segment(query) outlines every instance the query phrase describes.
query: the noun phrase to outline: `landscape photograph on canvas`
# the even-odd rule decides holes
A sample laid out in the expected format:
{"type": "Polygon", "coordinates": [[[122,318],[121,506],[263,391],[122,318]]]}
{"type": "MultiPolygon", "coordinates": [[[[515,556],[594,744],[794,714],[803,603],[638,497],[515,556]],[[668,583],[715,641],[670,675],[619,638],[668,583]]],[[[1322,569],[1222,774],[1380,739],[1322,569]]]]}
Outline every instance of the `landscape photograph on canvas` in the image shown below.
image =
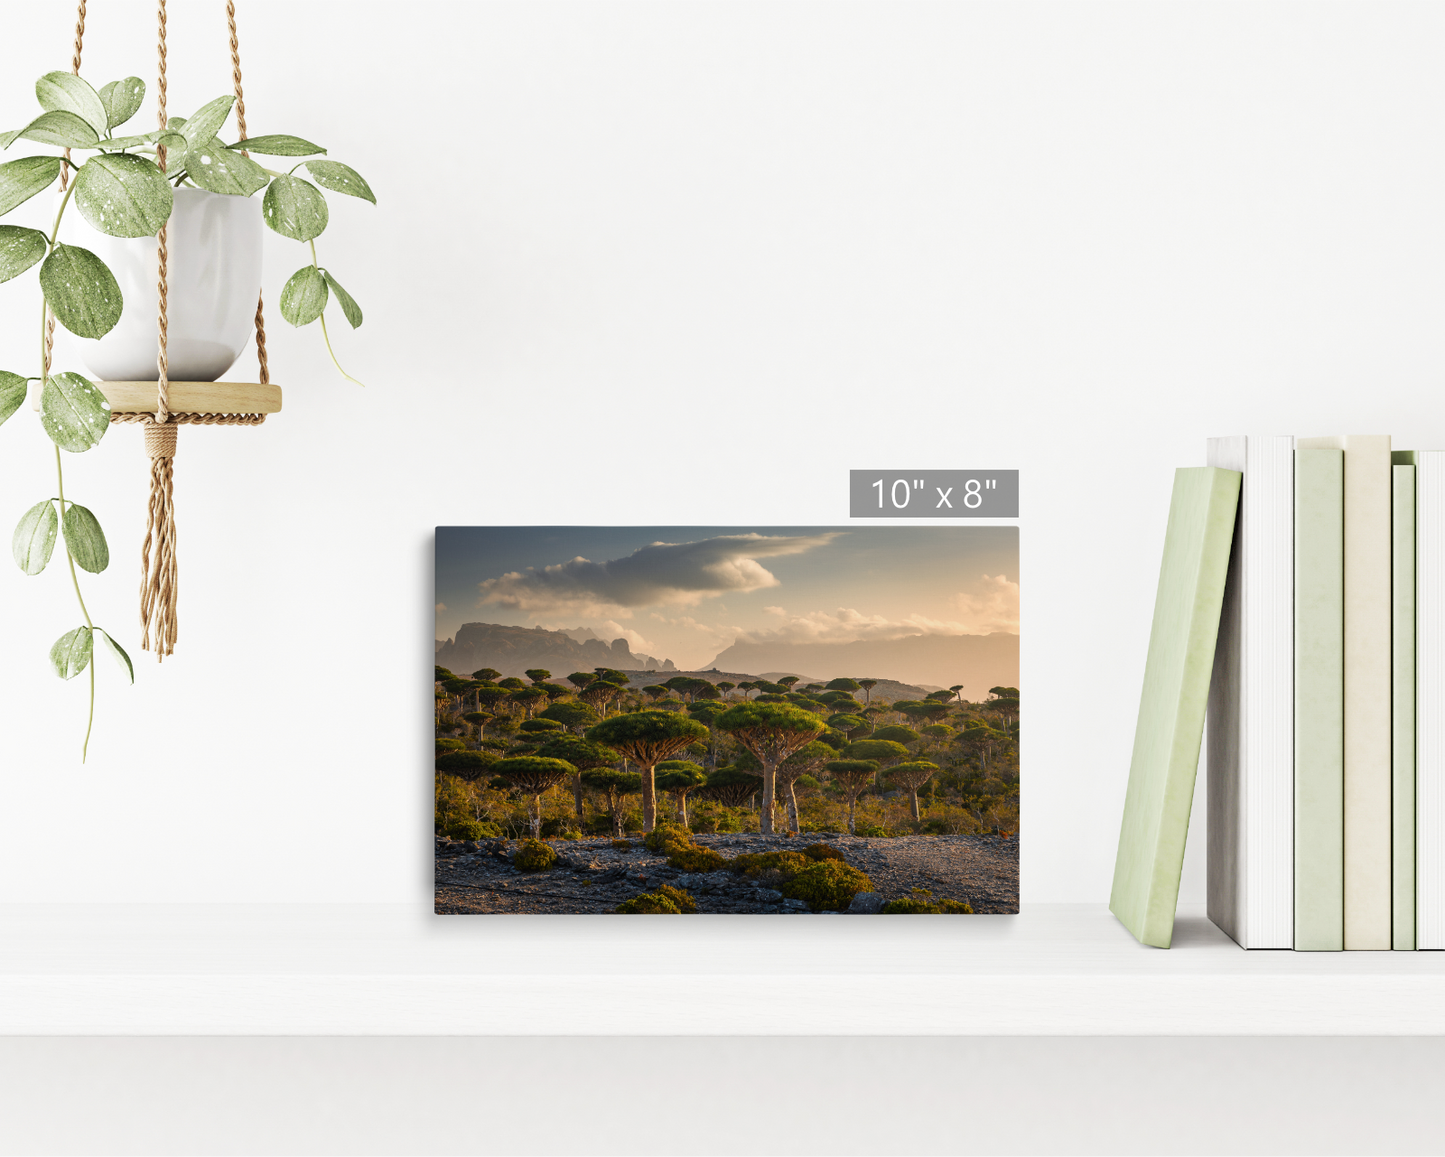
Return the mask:
{"type": "Polygon", "coordinates": [[[1020,821],[1018,529],[1011,526],[892,526],[750,527],[438,527],[435,562],[435,911],[439,914],[972,914],[1017,912],[1020,821]]]}

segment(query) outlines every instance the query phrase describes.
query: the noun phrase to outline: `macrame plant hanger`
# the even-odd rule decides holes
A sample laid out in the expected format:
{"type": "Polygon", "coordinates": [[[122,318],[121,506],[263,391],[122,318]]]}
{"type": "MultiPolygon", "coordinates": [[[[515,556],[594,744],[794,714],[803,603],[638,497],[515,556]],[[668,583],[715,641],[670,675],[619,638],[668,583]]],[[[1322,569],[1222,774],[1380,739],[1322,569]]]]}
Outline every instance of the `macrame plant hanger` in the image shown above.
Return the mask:
{"type": "MultiPolygon", "coordinates": [[[[256,426],[281,408],[281,390],[270,382],[262,302],[259,296],[254,321],[259,383],[169,381],[167,350],[168,324],[168,225],[162,225],[157,237],[158,273],[158,379],[154,382],[96,382],[111,404],[110,422],[142,424],[145,449],[150,461],[148,522],[141,553],[140,617],[143,649],[154,649],[158,661],[173,653],[177,637],[178,571],[173,493],[173,464],[177,443],[177,429],[180,424],[256,426]]],[[[240,141],[247,136],[234,0],[227,0],[226,7],[237,125],[240,141]]],[[[166,29],[166,0],[157,0],[158,127],[167,128],[166,29]]],[[[79,0],[71,72],[79,76],[87,0],[79,0]]],[[[46,364],[48,373],[56,317],[48,316],[46,335],[46,364]]],[[[162,173],[166,171],[166,147],[158,142],[156,162],[162,173]]],[[[61,189],[68,187],[68,168],[62,168],[61,189]]]]}

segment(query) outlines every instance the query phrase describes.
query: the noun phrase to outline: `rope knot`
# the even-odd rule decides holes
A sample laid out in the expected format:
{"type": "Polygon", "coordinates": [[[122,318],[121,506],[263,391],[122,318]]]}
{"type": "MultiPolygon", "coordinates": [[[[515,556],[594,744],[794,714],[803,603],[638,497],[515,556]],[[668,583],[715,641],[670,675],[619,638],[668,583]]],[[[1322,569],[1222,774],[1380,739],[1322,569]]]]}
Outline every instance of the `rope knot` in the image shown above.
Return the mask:
{"type": "Polygon", "coordinates": [[[175,458],[177,444],[177,426],[170,423],[158,424],[153,421],[147,421],[144,426],[144,437],[146,453],[152,459],[164,459],[175,458]]]}

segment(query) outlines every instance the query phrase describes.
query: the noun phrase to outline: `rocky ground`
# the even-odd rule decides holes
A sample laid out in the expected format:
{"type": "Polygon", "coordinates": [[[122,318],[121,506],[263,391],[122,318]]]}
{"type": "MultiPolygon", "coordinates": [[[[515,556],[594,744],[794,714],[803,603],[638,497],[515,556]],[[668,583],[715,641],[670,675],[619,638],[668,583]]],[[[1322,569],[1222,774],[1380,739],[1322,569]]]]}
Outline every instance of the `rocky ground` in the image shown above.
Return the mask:
{"type": "MultiPolygon", "coordinates": [[[[435,912],[442,914],[555,913],[607,913],[627,899],[665,883],[686,889],[697,901],[699,913],[758,914],[809,914],[804,902],[786,899],[769,882],[725,871],[690,875],[669,867],[664,857],[647,852],[639,839],[629,840],[629,850],[614,849],[610,837],[551,842],[560,859],[552,870],[528,873],[513,867],[510,857],[520,844],[506,841],[463,842],[437,839],[435,912]]],[[[922,836],[866,838],[826,833],[807,833],[798,837],[733,834],[696,834],[695,841],[726,856],[773,850],[800,850],[809,843],[824,842],[839,850],[849,864],[869,875],[876,893],[855,899],[854,909],[865,911],[891,899],[914,895],[913,889],[927,889],[937,899],[967,901],[977,913],[1013,913],[1018,911],[1018,837],[1002,840],[993,836],[922,836]]]]}

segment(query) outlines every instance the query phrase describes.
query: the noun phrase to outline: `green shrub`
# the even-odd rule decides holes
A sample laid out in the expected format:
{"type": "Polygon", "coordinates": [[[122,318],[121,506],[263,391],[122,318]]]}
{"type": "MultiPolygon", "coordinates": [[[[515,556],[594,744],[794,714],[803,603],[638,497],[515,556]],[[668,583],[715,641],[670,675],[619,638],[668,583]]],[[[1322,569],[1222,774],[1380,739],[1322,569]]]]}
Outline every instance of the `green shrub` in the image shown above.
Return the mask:
{"type": "Polygon", "coordinates": [[[577,824],[575,817],[551,817],[544,820],[541,825],[540,833],[543,838],[570,838],[577,838],[575,831],[577,824]]]}
{"type": "Polygon", "coordinates": [[[439,756],[448,751],[458,751],[465,750],[465,743],[461,740],[453,738],[437,738],[435,741],[435,754],[439,756]]]}
{"type": "Polygon", "coordinates": [[[694,844],[683,847],[674,846],[674,850],[669,853],[667,862],[670,866],[686,872],[701,873],[716,871],[729,866],[730,861],[713,849],[694,844]]]}
{"type": "Polygon", "coordinates": [[[697,903],[687,890],[677,888],[667,884],[661,884],[655,890],[653,895],[669,899],[681,914],[691,914],[697,912],[697,903]]]}
{"type": "Polygon", "coordinates": [[[674,840],[690,842],[690,834],[685,835],[678,829],[670,828],[665,822],[659,822],[652,831],[645,836],[643,843],[645,849],[656,854],[665,854],[665,844],[674,840]]]}
{"type": "Polygon", "coordinates": [[[503,832],[496,824],[451,816],[442,828],[440,834],[459,840],[478,840],[502,838],[503,832]]]}
{"type": "Polygon", "coordinates": [[[630,841],[623,839],[615,839],[611,841],[612,849],[623,852],[629,852],[633,849],[633,845],[630,841]]]}
{"type": "Polygon", "coordinates": [[[813,911],[844,911],[857,893],[874,890],[872,883],[867,875],[839,860],[826,859],[813,863],[790,881],[783,884],[780,890],[789,898],[805,900],[813,911]]]}
{"type": "Polygon", "coordinates": [[[816,843],[803,848],[803,854],[813,861],[832,860],[845,860],[844,855],[837,849],[825,843],[816,843]]]}
{"type": "Polygon", "coordinates": [[[682,850],[694,845],[690,831],[679,827],[659,825],[646,836],[643,842],[647,850],[655,854],[664,855],[671,855],[674,850],[682,850]]]}
{"type": "Polygon", "coordinates": [[[614,911],[618,914],[682,914],[673,901],[660,891],[655,893],[643,893],[619,905],[614,911]]]}
{"type": "Polygon", "coordinates": [[[880,910],[880,914],[975,914],[970,904],[947,899],[935,902],[931,902],[912,897],[886,902],[880,910]]]}
{"type": "Polygon", "coordinates": [[[562,832],[561,839],[569,841],[575,841],[581,838],[581,834],[577,831],[573,830],[562,832]]]}
{"type": "Polygon", "coordinates": [[[514,866],[524,871],[539,871],[551,868],[557,860],[557,855],[551,847],[538,840],[528,839],[515,854],[513,861],[514,866]]]}
{"type": "Polygon", "coordinates": [[[856,827],[856,835],[861,837],[878,838],[891,838],[894,833],[885,827],[877,825],[868,825],[858,824],[856,827]]]}
{"type": "Polygon", "coordinates": [[[814,862],[802,853],[789,851],[773,851],[764,853],[740,854],[726,864],[732,872],[745,874],[751,877],[757,877],[766,872],[779,871],[785,883],[806,870],[814,862]]]}

